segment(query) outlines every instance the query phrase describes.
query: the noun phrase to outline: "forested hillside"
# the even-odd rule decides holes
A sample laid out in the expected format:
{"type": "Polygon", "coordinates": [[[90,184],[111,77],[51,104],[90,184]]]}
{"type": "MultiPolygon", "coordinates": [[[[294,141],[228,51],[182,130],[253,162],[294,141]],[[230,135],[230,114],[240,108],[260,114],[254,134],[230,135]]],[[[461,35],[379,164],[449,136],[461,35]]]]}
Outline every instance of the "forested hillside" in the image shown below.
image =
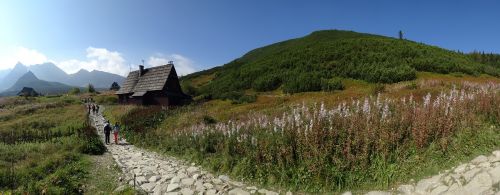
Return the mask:
{"type": "Polygon", "coordinates": [[[258,91],[271,91],[279,88],[288,93],[339,89],[343,86],[337,78],[349,78],[363,80],[375,83],[392,83],[416,79],[416,71],[423,71],[441,73],[459,73],[472,75],[485,74],[500,76],[499,66],[473,56],[411,41],[349,31],[326,30],[314,32],[307,36],[274,44],[253,50],[241,57],[222,66],[185,76],[181,79],[184,87],[191,95],[205,95],[216,98],[229,98],[243,94],[244,90],[251,89],[258,91]]]}

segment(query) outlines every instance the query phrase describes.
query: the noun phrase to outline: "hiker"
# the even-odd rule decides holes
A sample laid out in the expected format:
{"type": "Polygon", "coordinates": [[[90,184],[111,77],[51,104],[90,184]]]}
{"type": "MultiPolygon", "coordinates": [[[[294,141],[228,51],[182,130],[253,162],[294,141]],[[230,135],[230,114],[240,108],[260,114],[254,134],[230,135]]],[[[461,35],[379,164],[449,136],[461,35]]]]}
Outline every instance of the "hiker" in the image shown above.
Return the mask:
{"type": "Polygon", "coordinates": [[[110,138],[111,128],[109,121],[107,121],[104,127],[105,141],[105,142],[107,146],[110,142],[110,138]]]}
{"type": "Polygon", "coordinates": [[[114,138],[115,144],[118,144],[118,134],[120,130],[120,126],[119,126],[118,122],[115,122],[115,124],[113,128],[114,138]]]}
{"type": "Polygon", "coordinates": [[[99,112],[99,105],[96,105],[96,114],[100,113],[99,112]]]}

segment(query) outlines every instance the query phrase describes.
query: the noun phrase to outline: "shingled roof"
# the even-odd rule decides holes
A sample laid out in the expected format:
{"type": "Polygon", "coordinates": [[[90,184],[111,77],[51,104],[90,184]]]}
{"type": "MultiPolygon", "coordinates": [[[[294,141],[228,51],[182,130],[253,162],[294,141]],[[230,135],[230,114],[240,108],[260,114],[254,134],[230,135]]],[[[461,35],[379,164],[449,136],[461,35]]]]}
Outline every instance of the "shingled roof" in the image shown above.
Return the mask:
{"type": "Polygon", "coordinates": [[[145,92],[152,91],[162,90],[169,76],[173,66],[172,64],[167,64],[169,65],[165,65],[144,69],[144,73],[140,76],[140,70],[133,71],[129,73],[126,80],[120,90],[115,93],[117,94],[124,94],[140,92],[137,94],[144,94],[145,92]]]}

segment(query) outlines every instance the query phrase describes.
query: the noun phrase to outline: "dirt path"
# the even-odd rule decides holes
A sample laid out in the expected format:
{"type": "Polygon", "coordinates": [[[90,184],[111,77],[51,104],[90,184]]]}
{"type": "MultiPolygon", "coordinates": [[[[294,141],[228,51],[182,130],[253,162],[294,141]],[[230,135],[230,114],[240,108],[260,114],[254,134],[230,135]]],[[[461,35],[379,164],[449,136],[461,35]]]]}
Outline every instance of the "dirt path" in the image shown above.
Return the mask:
{"type": "MultiPolygon", "coordinates": [[[[112,155],[114,159],[125,175],[125,180],[132,186],[140,188],[150,194],[223,194],[243,195],[258,192],[264,194],[278,194],[278,193],[251,186],[247,186],[240,182],[232,180],[227,176],[224,175],[216,176],[204,170],[194,164],[189,164],[175,158],[157,154],[157,153],[144,150],[128,144],[123,140],[117,145],[115,144],[107,145],[107,149],[112,155]]],[[[97,114],[91,114],[91,122],[104,140],[103,127],[105,120],[101,113],[97,114]]]]}

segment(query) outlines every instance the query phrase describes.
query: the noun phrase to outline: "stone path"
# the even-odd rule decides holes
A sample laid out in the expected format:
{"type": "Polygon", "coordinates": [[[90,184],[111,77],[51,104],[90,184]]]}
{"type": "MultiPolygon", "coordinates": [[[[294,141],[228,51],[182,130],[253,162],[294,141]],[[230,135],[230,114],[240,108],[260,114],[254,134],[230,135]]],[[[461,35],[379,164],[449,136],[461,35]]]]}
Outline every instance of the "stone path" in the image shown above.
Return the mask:
{"type": "Polygon", "coordinates": [[[477,157],[468,163],[462,164],[435,176],[421,180],[415,184],[401,185],[395,190],[390,192],[373,191],[366,194],[373,195],[391,194],[418,195],[436,195],[440,194],[445,195],[473,195],[477,194],[486,195],[500,195],[500,149],[487,156],[482,155],[477,157]]]}
{"type": "MultiPolygon", "coordinates": [[[[194,164],[187,165],[187,163],[177,159],[141,149],[129,144],[122,139],[118,145],[114,144],[107,145],[107,149],[112,155],[114,159],[125,175],[124,179],[129,185],[134,186],[134,180],[136,187],[140,188],[150,194],[180,194],[184,195],[199,194],[204,194],[208,195],[217,194],[244,195],[257,193],[272,195],[278,193],[259,188],[252,186],[247,186],[240,182],[234,181],[224,175],[216,176],[204,170],[194,164]]],[[[91,114],[91,121],[93,125],[97,130],[104,141],[103,127],[105,120],[101,113],[97,114],[91,114]]]]}

